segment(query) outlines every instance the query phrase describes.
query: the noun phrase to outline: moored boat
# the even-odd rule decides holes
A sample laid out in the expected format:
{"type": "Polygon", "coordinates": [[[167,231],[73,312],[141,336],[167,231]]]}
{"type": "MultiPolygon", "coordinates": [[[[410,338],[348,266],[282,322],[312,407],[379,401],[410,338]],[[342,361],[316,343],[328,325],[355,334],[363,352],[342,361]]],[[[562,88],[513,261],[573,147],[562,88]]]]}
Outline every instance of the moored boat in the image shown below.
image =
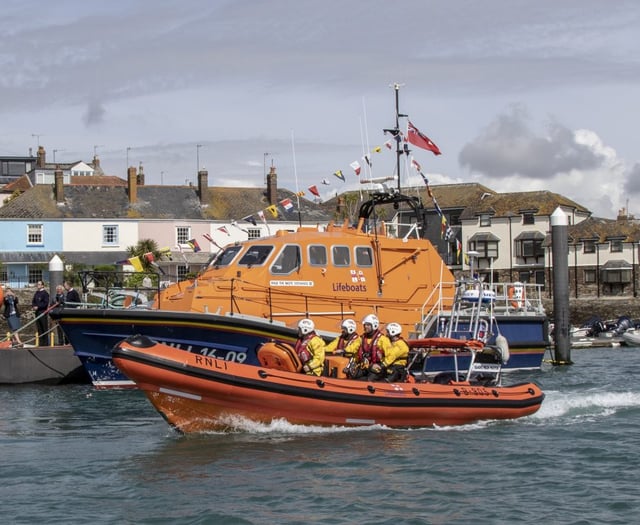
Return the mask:
{"type": "MultiPolygon", "coordinates": [[[[328,368],[335,368],[338,373],[317,377],[300,373],[301,365],[295,353],[268,343],[260,366],[222,360],[181,351],[143,336],[133,336],[118,343],[113,350],[113,358],[117,366],[143,390],[150,401],[171,426],[184,433],[226,430],[234,427],[238,418],[267,423],[279,417],[296,424],[353,426],[382,425],[393,427],[420,427],[461,425],[481,420],[512,419],[534,414],[540,407],[545,396],[535,382],[506,386],[499,385],[499,364],[471,366],[464,379],[442,382],[413,380],[402,383],[370,382],[347,379],[338,376],[346,358],[334,357],[328,368]],[[473,379],[479,372],[492,374],[493,380],[473,379]]],[[[432,344],[428,338],[413,342],[413,347],[427,353],[434,347],[444,347],[453,352],[465,346],[467,351],[478,352],[483,346],[457,340],[439,340],[432,344]]]]}

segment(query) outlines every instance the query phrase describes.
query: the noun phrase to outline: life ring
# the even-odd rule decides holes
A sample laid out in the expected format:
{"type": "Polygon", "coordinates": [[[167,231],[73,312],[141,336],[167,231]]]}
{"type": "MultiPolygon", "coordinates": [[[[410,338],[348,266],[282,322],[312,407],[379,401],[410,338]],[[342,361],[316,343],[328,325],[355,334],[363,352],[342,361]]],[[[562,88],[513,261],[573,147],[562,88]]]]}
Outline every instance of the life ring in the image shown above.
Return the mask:
{"type": "Polygon", "coordinates": [[[508,293],[509,303],[512,308],[517,309],[521,309],[525,303],[526,298],[525,295],[525,288],[523,283],[519,282],[516,282],[508,287],[508,293]]]}

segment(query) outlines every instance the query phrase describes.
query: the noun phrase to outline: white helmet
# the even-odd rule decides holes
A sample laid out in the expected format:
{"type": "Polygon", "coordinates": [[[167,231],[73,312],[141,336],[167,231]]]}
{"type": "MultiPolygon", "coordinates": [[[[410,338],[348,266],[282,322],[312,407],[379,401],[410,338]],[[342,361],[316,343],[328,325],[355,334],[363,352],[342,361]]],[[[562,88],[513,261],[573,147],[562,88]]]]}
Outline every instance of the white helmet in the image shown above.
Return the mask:
{"type": "Polygon", "coordinates": [[[392,322],[387,325],[386,328],[389,336],[392,337],[398,336],[400,335],[402,331],[402,326],[398,323],[392,322]]]}
{"type": "Polygon", "coordinates": [[[315,325],[313,321],[310,319],[307,318],[300,320],[298,324],[298,328],[300,332],[302,335],[306,335],[310,333],[315,330],[315,325]]]}
{"type": "Polygon", "coordinates": [[[372,314],[369,314],[363,319],[362,324],[371,324],[373,330],[377,330],[379,326],[379,321],[376,315],[372,314]]]}
{"type": "Polygon", "coordinates": [[[356,322],[354,320],[350,319],[346,319],[341,323],[341,328],[346,331],[348,335],[350,335],[356,332],[357,328],[356,322]]]}

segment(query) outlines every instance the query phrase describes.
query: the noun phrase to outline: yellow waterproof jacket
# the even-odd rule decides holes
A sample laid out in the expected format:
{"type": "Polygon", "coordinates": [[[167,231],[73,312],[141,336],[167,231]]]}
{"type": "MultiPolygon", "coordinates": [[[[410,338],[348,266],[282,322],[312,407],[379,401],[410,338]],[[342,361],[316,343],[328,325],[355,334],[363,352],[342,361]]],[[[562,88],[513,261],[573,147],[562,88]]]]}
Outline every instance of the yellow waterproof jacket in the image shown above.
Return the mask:
{"type": "Polygon", "coordinates": [[[312,357],[305,364],[311,370],[306,374],[320,376],[323,372],[325,357],[325,344],[322,338],[318,335],[314,335],[305,343],[303,343],[312,357]]]}
{"type": "Polygon", "coordinates": [[[401,338],[400,338],[390,343],[389,350],[385,354],[382,362],[385,367],[389,367],[393,365],[399,365],[406,366],[408,358],[409,348],[408,344],[401,338]]]}
{"type": "MultiPolygon", "coordinates": [[[[356,361],[359,361],[358,352],[362,346],[364,340],[369,345],[371,344],[373,339],[377,336],[376,349],[381,356],[379,362],[383,362],[387,353],[391,351],[391,343],[388,337],[375,330],[371,337],[364,334],[345,347],[345,355],[356,358],[356,361]]],[[[373,362],[376,362],[375,358],[373,362]]]]}
{"type": "Polygon", "coordinates": [[[333,353],[337,350],[345,350],[352,341],[359,339],[358,335],[354,333],[346,338],[341,335],[337,337],[327,344],[325,348],[325,353],[333,353]]]}

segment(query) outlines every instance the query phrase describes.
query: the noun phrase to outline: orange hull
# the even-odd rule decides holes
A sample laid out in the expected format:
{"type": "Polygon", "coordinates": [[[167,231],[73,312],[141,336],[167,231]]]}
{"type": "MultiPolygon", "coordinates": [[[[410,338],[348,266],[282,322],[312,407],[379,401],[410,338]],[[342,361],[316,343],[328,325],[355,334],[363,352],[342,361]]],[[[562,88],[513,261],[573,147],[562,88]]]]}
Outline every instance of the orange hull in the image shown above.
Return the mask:
{"type": "Polygon", "coordinates": [[[393,427],[419,427],[460,425],[481,420],[517,418],[533,414],[540,408],[544,395],[535,383],[498,387],[485,387],[462,382],[445,385],[429,383],[371,383],[331,377],[317,377],[261,366],[246,365],[184,352],[142,337],[133,337],[118,343],[113,351],[113,358],[117,366],[143,390],[154,406],[174,428],[186,433],[229,429],[237,416],[266,424],[280,417],[297,424],[357,426],[378,424],[393,427]]]}

